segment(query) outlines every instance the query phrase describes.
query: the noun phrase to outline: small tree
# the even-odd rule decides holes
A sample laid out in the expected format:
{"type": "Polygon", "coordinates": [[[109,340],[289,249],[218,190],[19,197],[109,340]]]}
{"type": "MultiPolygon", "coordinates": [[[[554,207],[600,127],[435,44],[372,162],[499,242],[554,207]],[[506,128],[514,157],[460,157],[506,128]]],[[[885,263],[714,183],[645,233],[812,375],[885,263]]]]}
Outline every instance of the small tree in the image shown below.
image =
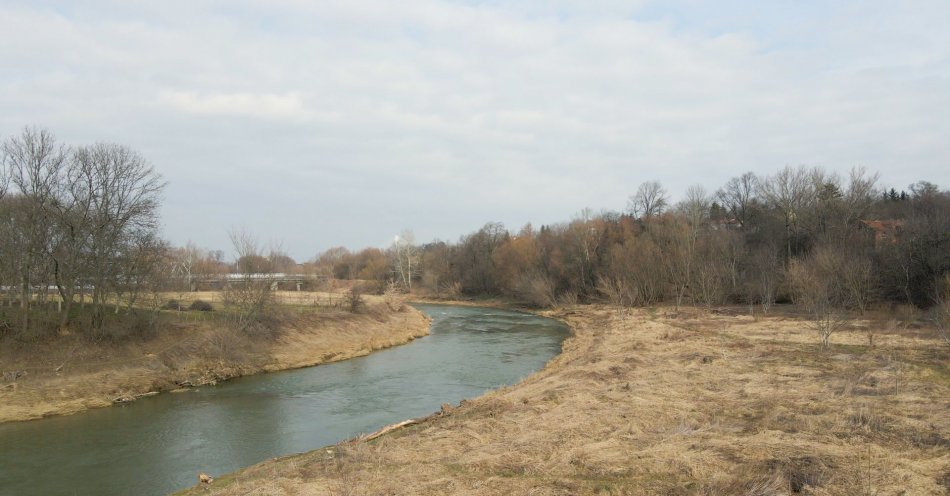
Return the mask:
{"type": "Polygon", "coordinates": [[[615,276],[611,277],[601,276],[598,280],[597,290],[602,294],[607,297],[611,304],[617,308],[618,316],[622,322],[625,318],[628,308],[632,306],[636,300],[636,288],[628,283],[625,279],[619,276],[615,276]]]}
{"type": "Polygon", "coordinates": [[[414,236],[412,232],[408,230],[404,230],[400,235],[396,236],[392,247],[393,265],[394,270],[399,281],[407,292],[411,293],[413,279],[417,277],[421,269],[421,263],[419,250],[415,244],[414,236]]]}
{"type": "Polygon", "coordinates": [[[366,307],[359,287],[352,287],[345,295],[345,303],[347,310],[351,313],[359,313],[366,307]]]}
{"type": "Polygon", "coordinates": [[[779,249],[771,244],[765,244],[758,248],[750,254],[747,275],[747,291],[750,308],[757,302],[761,305],[762,313],[768,313],[775,301],[777,291],[782,281],[783,274],[781,256],[779,249]]]}
{"type": "Polygon", "coordinates": [[[665,211],[668,203],[667,192],[659,181],[649,181],[641,184],[636,193],[629,198],[628,203],[628,210],[634,217],[647,218],[658,216],[665,211]]]}
{"type": "Polygon", "coordinates": [[[950,273],[944,275],[944,277],[940,286],[936,300],[934,321],[937,327],[938,332],[940,336],[949,347],[950,345],[950,273]]]}
{"type": "Polygon", "coordinates": [[[530,305],[543,308],[552,307],[557,303],[556,287],[554,282],[551,277],[541,271],[537,271],[527,274],[523,274],[517,284],[515,293],[521,300],[530,305]]]}
{"type": "MultiPolygon", "coordinates": [[[[6,166],[2,163],[5,162],[5,157],[0,156],[0,200],[2,200],[6,194],[8,188],[9,182],[9,176],[6,171],[6,166]]],[[[2,153],[2,147],[0,147],[0,153],[2,153]]]]}
{"type": "Polygon", "coordinates": [[[728,266],[721,260],[711,259],[713,260],[705,260],[696,267],[693,276],[694,296],[695,300],[705,305],[708,310],[714,306],[722,304],[725,298],[727,285],[728,273],[728,266]]]}
{"type": "Polygon", "coordinates": [[[267,259],[262,255],[257,239],[245,230],[232,229],[229,234],[237,259],[235,266],[237,273],[226,285],[224,294],[225,304],[235,308],[235,318],[240,329],[246,331],[259,324],[266,318],[274,303],[275,282],[272,276],[269,263],[265,263],[267,259]]]}
{"type": "Polygon", "coordinates": [[[813,327],[818,332],[822,348],[827,348],[830,343],[830,336],[848,323],[848,315],[844,308],[848,295],[835,271],[843,262],[843,256],[840,252],[819,246],[807,260],[792,260],[786,274],[796,302],[804,307],[810,315],[813,327]]]}
{"type": "Polygon", "coordinates": [[[392,280],[389,281],[385,290],[384,291],[384,298],[388,308],[392,311],[402,311],[405,307],[399,286],[399,284],[392,280]]]}

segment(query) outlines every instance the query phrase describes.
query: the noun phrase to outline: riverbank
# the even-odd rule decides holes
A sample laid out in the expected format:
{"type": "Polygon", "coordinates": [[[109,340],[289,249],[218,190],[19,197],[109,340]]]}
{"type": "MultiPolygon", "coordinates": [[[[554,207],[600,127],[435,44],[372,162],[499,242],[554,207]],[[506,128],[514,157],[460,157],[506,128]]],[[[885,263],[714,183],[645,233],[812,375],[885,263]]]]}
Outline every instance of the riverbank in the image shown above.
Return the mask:
{"type": "MultiPolygon", "coordinates": [[[[71,414],[94,408],[104,407],[163,392],[214,384],[222,380],[259,373],[305,367],[365,355],[376,350],[405,343],[428,333],[429,319],[411,307],[384,301],[380,298],[364,296],[368,311],[356,314],[294,301],[291,310],[282,314],[273,332],[263,336],[234,331],[226,321],[205,313],[182,313],[166,322],[152,339],[120,342],[93,342],[76,335],[59,337],[53,340],[5,347],[0,352],[0,363],[5,374],[0,385],[0,423],[71,414]]],[[[288,295],[298,300],[311,294],[288,295]]]]}
{"type": "Polygon", "coordinates": [[[786,315],[759,317],[691,310],[672,315],[660,310],[634,310],[622,318],[614,309],[600,306],[581,306],[548,314],[565,321],[574,329],[562,352],[542,370],[517,385],[488,394],[372,440],[356,440],[307,453],[267,461],[180,494],[682,494],[726,495],[733,494],[946,494],[950,486],[950,351],[931,330],[913,323],[858,321],[833,336],[830,350],[819,350],[817,334],[805,321],[786,315]]]}

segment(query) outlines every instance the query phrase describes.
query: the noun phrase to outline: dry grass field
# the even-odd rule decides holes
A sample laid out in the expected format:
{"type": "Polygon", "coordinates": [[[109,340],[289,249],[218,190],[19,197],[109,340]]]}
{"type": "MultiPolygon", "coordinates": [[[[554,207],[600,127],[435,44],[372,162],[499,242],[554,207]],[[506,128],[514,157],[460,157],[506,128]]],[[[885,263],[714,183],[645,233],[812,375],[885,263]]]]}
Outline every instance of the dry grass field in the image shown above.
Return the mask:
{"type": "MultiPolygon", "coordinates": [[[[367,311],[356,315],[340,308],[343,294],[282,292],[277,295],[280,312],[273,334],[258,336],[234,330],[228,320],[214,312],[185,312],[163,311],[163,321],[155,336],[148,339],[129,339],[116,342],[96,341],[74,334],[25,344],[11,343],[0,348],[0,422],[23,420],[73,413],[135,399],[142,396],[192,386],[212,384],[221,380],[260,372],[303,367],[367,354],[375,350],[403,343],[428,333],[428,318],[408,306],[395,311],[380,297],[364,296],[367,311]]],[[[220,308],[221,295],[216,293],[186,293],[181,305],[186,308],[193,300],[200,299],[220,308]]]]}
{"type": "Polygon", "coordinates": [[[803,321],[789,315],[759,317],[688,311],[672,317],[663,310],[638,310],[621,319],[611,307],[585,306],[551,313],[571,324],[575,334],[565,342],[563,353],[522,383],[449,408],[421,422],[369,441],[356,440],[306,453],[268,461],[184,492],[189,495],[563,494],[738,495],[941,495],[950,493],[950,350],[931,330],[900,322],[857,321],[832,337],[831,349],[819,350],[817,334],[803,321]]]}

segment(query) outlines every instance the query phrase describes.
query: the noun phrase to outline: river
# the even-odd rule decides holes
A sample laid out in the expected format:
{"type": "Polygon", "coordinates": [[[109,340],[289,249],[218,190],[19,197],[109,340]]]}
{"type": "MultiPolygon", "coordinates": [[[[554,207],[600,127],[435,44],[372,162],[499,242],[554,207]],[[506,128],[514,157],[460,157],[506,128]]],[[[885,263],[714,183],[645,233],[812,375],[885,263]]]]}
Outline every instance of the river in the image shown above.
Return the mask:
{"type": "Polygon", "coordinates": [[[538,369],[559,352],[568,330],[563,323],[528,314],[496,309],[434,305],[416,305],[433,319],[430,335],[403,345],[349,360],[309,368],[251,376],[183,393],[169,393],[139,400],[127,405],[95,410],[71,416],[0,425],[0,495],[161,495],[196,484],[198,472],[221,475],[275,456],[311,450],[372,431],[391,423],[436,412],[442,403],[454,403],[518,381],[538,369]]]}

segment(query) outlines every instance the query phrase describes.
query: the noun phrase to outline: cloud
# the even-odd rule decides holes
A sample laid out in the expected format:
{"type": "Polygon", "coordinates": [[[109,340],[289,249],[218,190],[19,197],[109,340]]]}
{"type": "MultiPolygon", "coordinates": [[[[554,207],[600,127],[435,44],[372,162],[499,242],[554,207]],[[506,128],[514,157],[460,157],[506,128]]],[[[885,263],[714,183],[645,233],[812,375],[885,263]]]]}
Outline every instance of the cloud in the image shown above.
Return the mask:
{"type": "Polygon", "coordinates": [[[170,238],[226,249],[228,225],[245,224],[267,238],[281,239],[298,258],[331,245],[370,245],[408,226],[419,238],[453,239],[493,219],[516,226],[561,221],[585,207],[619,209],[641,181],[659,179],[674,193],[700,181],[711,190],[746,170],[769,173],[786,164],[808,163],[845,171],[858,164],[881,171],[884,183],[898,187],[923,178],[949,187],[950,121],[936,109],[950,108],[950,19],[950,5],[932,0],[904,3],[843,1],[827,6],[804,2],[785,3],[779,11],[755,2],[531,1],[354,0],[333,2],[239,0],[225,3],[84,1],[70,3],[15,0],[0,5],[0,30],[10,42],[0,45],[0,135],[10,135],[26,124],[46,125],[67,142],[116,141],[141,149],[169,179],[165,217],[170,238]]]}
{"type": "Polygon", "coordinates": [[[199,94],[193,91],[175,91],[167,90],[160,93],[159,100],[164,103],[170,105],[179,111],[192,114],[233,115],[241,115],[270,118],[305,118],[307,115],[303,101],[300,95],[295,93],[282,94],[224,93],[217,93],[199,94]]]}

